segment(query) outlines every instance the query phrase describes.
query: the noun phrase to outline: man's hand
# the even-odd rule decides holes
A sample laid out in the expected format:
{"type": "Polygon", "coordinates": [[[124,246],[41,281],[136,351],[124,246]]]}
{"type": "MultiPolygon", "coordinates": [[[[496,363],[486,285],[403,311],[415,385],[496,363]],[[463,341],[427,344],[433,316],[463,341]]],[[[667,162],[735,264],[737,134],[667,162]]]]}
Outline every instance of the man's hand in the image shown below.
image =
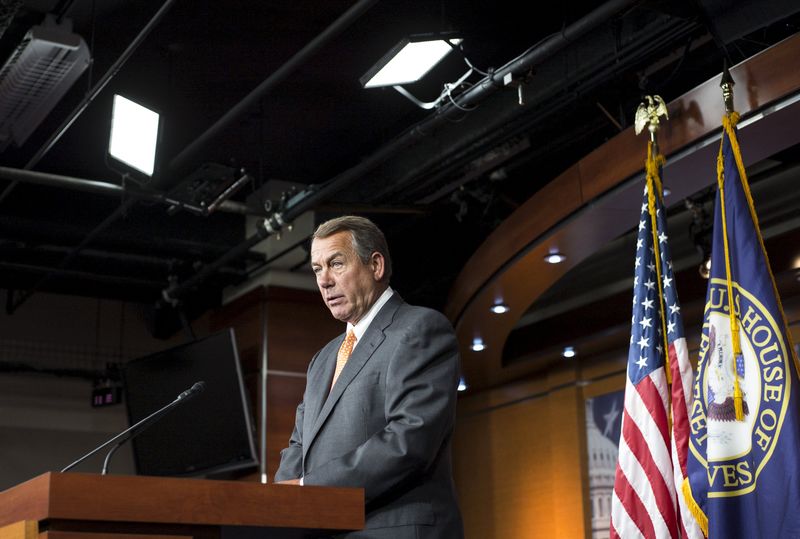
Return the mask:
{"type": "Polygon", "coordinates": [[[275,484],[283,484],[298,485],[302,484],[299,482],[302,481],[298,478],[299,479],[292,479],[280,481],[275,482],[275,484]]]}

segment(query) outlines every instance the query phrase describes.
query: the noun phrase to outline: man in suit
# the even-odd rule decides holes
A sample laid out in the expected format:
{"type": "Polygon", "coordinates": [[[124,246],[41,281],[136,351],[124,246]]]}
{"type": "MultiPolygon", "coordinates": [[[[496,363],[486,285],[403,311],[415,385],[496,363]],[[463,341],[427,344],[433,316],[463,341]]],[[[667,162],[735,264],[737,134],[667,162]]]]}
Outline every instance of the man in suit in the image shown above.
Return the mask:
{"type": "Polygon", "coordinates": [[[383,233],[368,219],[347,215],[321,224],[312,236],[311,263],[321,295],[334,318],[347,323],[347,331],[323,347],[309,363],[304,399],[297,408],[295,427],[287,448],[282,451],[280,465],[275,477],[277,482],[364,488],[366,504],[366,529],[346,535],[350,538],[458,538],[464,535],[452,477],[451,448],[459,373],[457,342],[451,325],[443,315],[430,309],[408,305],[390,288],[391,261],[383,233]]]}

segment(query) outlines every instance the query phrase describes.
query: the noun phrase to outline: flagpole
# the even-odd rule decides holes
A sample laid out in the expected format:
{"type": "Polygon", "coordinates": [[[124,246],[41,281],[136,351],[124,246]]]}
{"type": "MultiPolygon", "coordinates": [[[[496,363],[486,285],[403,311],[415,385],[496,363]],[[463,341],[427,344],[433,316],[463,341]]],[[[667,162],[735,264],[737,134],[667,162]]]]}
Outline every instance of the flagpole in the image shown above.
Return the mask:
{"type": "Polygon", "coordinates": [[[659,294],[659,304],[662,340],[664,345],[666,378],[667,384],[671,385],[672,381],[668,350],[669,350],[666,320],[666,309],[663,288],[663,281],[655,202],[656,194],[663,203],[662,188],[659,172],[660,167],[664,164],[665,159],[659,152],[657,141],[657,133],[660,126],[660,117],[668,118],[668,113],[663,100],[659,95],[645,97],[647,104],[641,103],[637,109],[635,117],[635,131],[638,136],[646,124],[650,135],[646,165],[646,187],[648,194],[648,211],[651,221],[654,254],[659,294]]]}
{"type": "Polygon", "coordinates": [[[643,192],[637,237],[630,341],[626,374],[625,400],[611,510],[610,537],[616,539],[641,536],[702,539],[702,533],[687,503],[678,492],[686,477],[691,426],[689,419],[693,373],[688,354],[669,248],[661,177],[664,160],[658,149],[657,132],[661,116],[667,117],[666,105],[659,96],[645,96],[646,101],[636,110],[635,125],[637,135],[648,125],[650,133],[646,163],[646,187],[643,192]]]}

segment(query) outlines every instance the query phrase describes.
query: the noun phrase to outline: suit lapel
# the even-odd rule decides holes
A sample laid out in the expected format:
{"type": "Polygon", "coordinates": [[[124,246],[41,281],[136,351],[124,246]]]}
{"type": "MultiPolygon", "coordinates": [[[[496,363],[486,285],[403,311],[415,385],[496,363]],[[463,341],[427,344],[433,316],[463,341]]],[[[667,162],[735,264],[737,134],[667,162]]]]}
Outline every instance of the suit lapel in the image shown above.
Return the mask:
{"type": "MultiPolygon", "coordinates": [[[[399,295],[395,292],[379,312],[368,328],[361,340],[357,345],[341,372],[333,390],[328,394],[329,385],[332,378],[333,369],[327,369],[331,372],[318,387],[322,388],[315,397],[315,403],[318,398],[322,404],[322,408],[315,420],[311,432],[304,442],[304,455],[307,453],[314,439],[346,388],[356,377],[386,337],[384,331],[392,322],[396,311],[403,302],[399,295]]],[[[335,355],[338,350],[338,345],[333,353],[334,359],[328,363],[335,364],[335,355]]],[[[338,342],[342,342],[343,337],[338,342]]]]}
{"type": "Polygon", "coordinates": [[[344,338],[342,334],[328,350],[321,352],[318,361],[319,367],[315,369],[310,373],[310,377],[307,381],[307,386],[312,389],[308,392],[306,403],[305,420],[310,421],[314,424],[327,397],[327,393],[325,389],[329,387],[335,368],[337,352],[344,338]]]}

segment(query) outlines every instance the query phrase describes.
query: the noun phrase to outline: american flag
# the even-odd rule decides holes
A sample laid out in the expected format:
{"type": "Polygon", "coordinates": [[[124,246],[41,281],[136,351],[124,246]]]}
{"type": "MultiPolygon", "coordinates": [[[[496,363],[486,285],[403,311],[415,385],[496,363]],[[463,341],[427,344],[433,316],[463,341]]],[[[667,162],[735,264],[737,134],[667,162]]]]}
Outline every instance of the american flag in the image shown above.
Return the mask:
{"type": "Polygon", "coordinates": [[[689,433],[688,414],[691,398],[693,372],[689,361],[666,231],[665,213],[660,195],[659,171],[651,148],[648,152],[648,171],[638,231],[633,294],[633,313],[619,453],[612,499],[611,537],[633,538],[702,537],[702,533],[686,507],[681,488],[685,475],[689,433]],[[671,383],[670,387],[666,370],[668,357],[671,383]],[[652,213],[656,221],[654,235],[652,213]]]}

